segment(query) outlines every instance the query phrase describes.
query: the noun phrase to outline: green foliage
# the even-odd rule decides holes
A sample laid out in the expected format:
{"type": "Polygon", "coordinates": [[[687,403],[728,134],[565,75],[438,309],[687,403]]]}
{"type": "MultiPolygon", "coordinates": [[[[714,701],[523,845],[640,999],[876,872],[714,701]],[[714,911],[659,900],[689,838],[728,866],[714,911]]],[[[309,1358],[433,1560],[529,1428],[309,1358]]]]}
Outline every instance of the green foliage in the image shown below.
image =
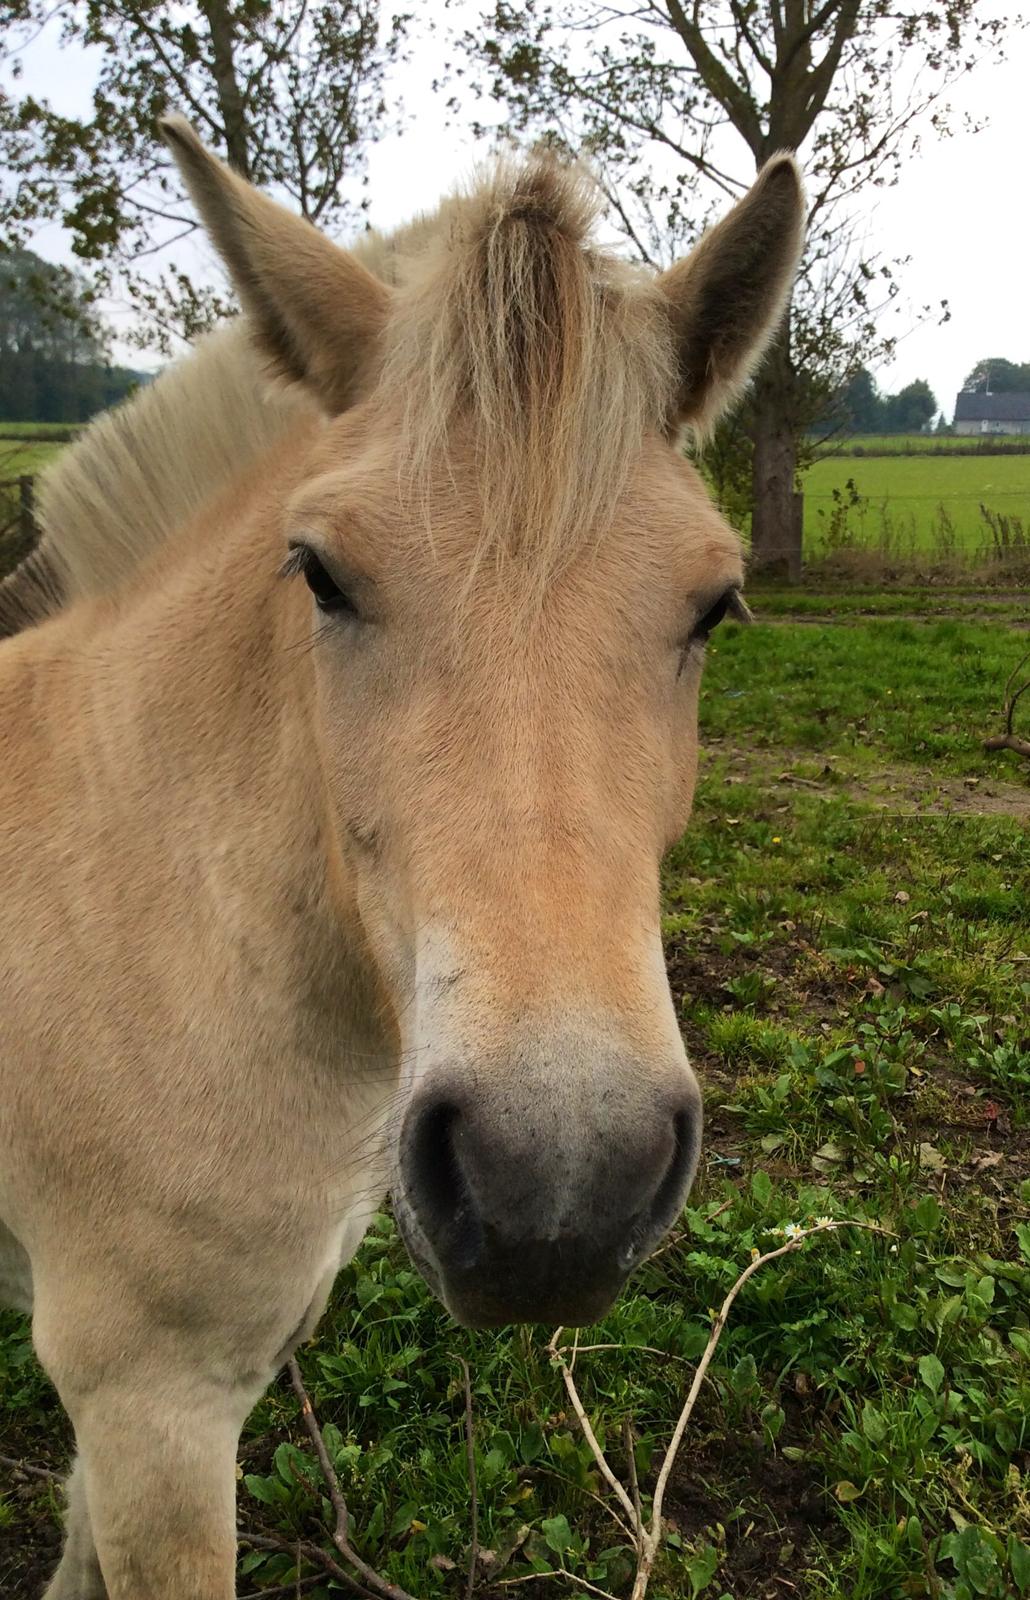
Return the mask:
{"type": "MultiPolygon", "coordinates": [[[[0,251],[0,422],[29,418],[51,423],[80,422],[126,395],[141,375],[109,367],[106,357],[107,333],[81,275],[50,264],[29,250],[0,251]]],[[[0,476],[6,475],[0,463],[0,476]]]]}
{"type": "Polygon", "coordinates": [[[848,377],[837,396],[827,422],[855,433],[872,435],[917,433],[925,427],[937,413],[937,401],[925,380],[916,380],[894,395],[881,395],[869,369],[860,365],[848,377]]]}
{"type": "Polygon", "coordinates": [[[1015,363],[1003,358],[984,358],[977,362],[962,384],[962,390],[976,392],[1007,393],[1030,393],[1030,362],[1015,363]]]}
{"type": "MultiPolygon", "coordinates": [[[[16,75],[0,103],[0,155],[7,182],[0,190],[0,222],[5,236],[22,244],[41,221],[58,217],[71,233],[75,254],[90,267],[94,288],[127,297],[143,321],[136,330],[139,340],[169,350],[176,336],[191,336],[225,310],[224,297],[195,281],[165,253],[163,272],[155,272],[154,248],[172,245],[194,226],[177,176],[161,158],[156,119],[171,106],[189,115],[201,134],[245,177],[285,195],[311,220],[333,229],[359,221],[365,150],[386,122],[383,75],[399,48],[409,18],[401,13],[380,27],[380,9],[370,0],[316,0],[301,10],[243,0],[214,0],[200,8],[183,8],[167,1],[115,5],[106,0],[71,0],[58,11],[63,42],[76,48],[89,47],[99,68],[89,113],[71,118],[44,99],[19,94],[16,75]]],[[[7,59],[17,61],[45,31],[55,15],[43,0],[1,0],[0,19],[7,59]]]]}

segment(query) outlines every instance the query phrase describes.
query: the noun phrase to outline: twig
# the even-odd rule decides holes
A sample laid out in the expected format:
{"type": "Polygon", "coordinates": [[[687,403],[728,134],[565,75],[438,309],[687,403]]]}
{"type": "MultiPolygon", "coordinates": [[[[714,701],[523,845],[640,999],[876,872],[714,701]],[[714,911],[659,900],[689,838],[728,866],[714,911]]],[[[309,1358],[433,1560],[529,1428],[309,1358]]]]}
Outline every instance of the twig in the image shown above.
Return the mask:
{"type": "MultiPolygon", "coordinates": [[[[686,1231],[674,1234],[649,1255],[646,1259],[648,1264],[653,1262],[669,1251],[681,1244],[687,1237],[686,1231]]],[[[738,1196],[734,1194],[728,1198],[713,1212],[702,1220],[707,1223],[712,1222],[725,1213],[735,1202],[738,1196]]]]}
{"type": "Polygon", "coordinates": [[[494,1587],[499,1588],[515,1587],[528,1582],[552,1578],[559,1578],[578,1585],[588,1592],[605,1600],[618,1600],[615,1596],[566,1569],[546,1570],[542,1572],[536,1572],[506,1579],[494,1580],[494,1587]]]}
{"type": "MultiPolygon", "coordinates": [[[[635,1543],[636,1535],[607,1499],[582,1484],[573,1484],[572,1487],[581,1494],[594,1500],[612,1520],[630,1543],[635,1543]]],[[[541,1475],[555,1478],[566,1486],[570,1487],[568,1478],[559,1472],[538,1465],[521,1469],[521,1476],[529,1478],[541,1475]]]]}
{"type": "Polygon", "coordinates": [[[1020,697],[1030,689],[1030,677],[1016,688],[1011,688],[1019,672],[1030,659],[1030,652],[1026,652],[1016,664],[1005,683],[1003,711],[1006,721],[1006,730],[1004,734],[990,737],[984,740],[984,750],[1010,749],[1030,759],[1030,742],[1013,733],[1013,723],[1015,708],[1020,697]]]}
{"type": "Polygon", "coordinates": [[[643,1527],[643,1519],[635,1455],[635,1443],[632,1424],[629,1418],[623,1420],[624,1445],[626,1450],[630,1482],[630,1489],[634,1507],[636,1520],[636,1525],[638,1529],[643,1527]]]}
{"type": "Polygon", "coordinates": [[[322,1567],[323,1571],[366,1600],[372,1600],[371,1591],[349,1573],[331,1556],[319,1546],[308,1541],[289,1541],[237,1528],[237,1542],[259,1549],[288,1554],[297,1559],[302,1556],[311,1563],[322,1567]]]}
{"type": "Polygon", "coordinates": [[[10,1458],[5,1455],[0,1455],[0,1465],[49,1481],[59,1481],[62,1475],[58,1472],[48,1468],[34,1466],[24,1461],[14,1458],[10,1458]]]}
{"type": "Polygon", "coordinates": [[[577,1355],[617,1350],[627,1353],[637,1353],[655,1355],[667,1360],[683,1362],[688,1362],[692,1359],[657,1347],[643,1346],[634,1344],[614,1343],[586,1345],[576,1345],[576,1351],[577,1355]]]}
{"type": "Polygon", "coordinates": [[[303,1579],[299,1578],[294,1582],[256,1591],[240,1596],[238,1600],[288,1600],[302,1590],[312,1587],[316,1584],[324,1581],[322,1575],[316,1574],[303,1579]]]}
{"type": "MultiPolygon", "coordinates": [[[[699,1362],[660,1468],[653,1497],[650,1527],[644,1523],[635,1478],[635,1461],[630,1450],[632,1498],[613,1472],[598,1443],[578,1393],[571,1370],[558,1343],[563,1328],[557,1328],[546,1351],[560,1367],[571,1404],[596,1462],[607,1483],[628,1513],[636,1531],[638,1562],[631,1600],[644,1600],[661,1541],[663,1529],[662,1509],[665,1493],[680,1446],[710,1364],[737,1296],[753,1275],[770,1263],[798,1250],[811,1235],[854,1227],[893,1238],[895,1234],[880,1225],[859,1220],[821,1222],[794,1234],[784,1245],[757,1257],[744,1269],[726,1296],[715,1319],[708,1342],[699,1362]]],[[[554,1573],[542,1576],[574,1576],[554,1573]]],[[[577,1349],[573,1346],[573,1365],[577,1349]]]]}
{"type": "Polygon", "coordinates": [[[319,1425],[295,1358],[290,1358],[287,1367],[293,1388],[300,1404],[302,1418],[315,1450],[336,1516],[336,1524],[332,1536],[333,1542],[343,1557],[354,1569],[366,1589],[385,1600],[415,1600],[408,1592],[377,1574],[355,1551],[349,1540],[349,1515],[339,1480],[328,1454],[319,1425]]]}
{"type": "Polygon", "coordinates": [[[598,1443],[577,1391],[571,1371],[557,1342],[563,1329],[559,1326],[547,1347],[547,1352],[560,1368],[569,1398],[585,1437],[604,1478],[613,1492],[621,1502],[630,1519],[631,1524],[638,1530],[638,1546],[640,1529],[636,1519],[634,1506],[626,1490],[613,1471],[598,1443]]]}
{"type": "Polygon", "coordinates": [[[478,1501],[474,1446],[473,1414],[470,1372],[467,1359],[458,1357],[463,1373],[465,1403],[465,1424],[469,1482],[471,1503],[472,1536],[466,1594],[467,1600],[471,1600],[475,1585],[479,1554],[478,1501]]]}

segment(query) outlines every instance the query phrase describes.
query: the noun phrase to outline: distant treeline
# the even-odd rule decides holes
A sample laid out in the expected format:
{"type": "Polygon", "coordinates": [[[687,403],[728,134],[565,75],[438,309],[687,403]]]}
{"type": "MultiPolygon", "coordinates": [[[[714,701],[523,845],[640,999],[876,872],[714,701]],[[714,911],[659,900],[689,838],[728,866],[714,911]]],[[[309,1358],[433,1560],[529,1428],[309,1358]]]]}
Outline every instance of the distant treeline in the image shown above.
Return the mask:
{"type": "Polygon", "coordinates": [[[54,266],[29,251],[7,251],[0,254],[0,421],[81,422],[124,397],[139,383],[147,381],[147,375],[111,365],[107,359],[107,334],[74,273],[54,266]]]}
{"type": "Polygon", "coordinates": [[[927,428],[937,413],[938,407],[936,398],[925,380],[917,379],[895,394],[882,394],[869,370],[861,366],[851,377],[838,398],[834,421],[848,432],[877,435],[890,434],[915,434],[927,428]]]}

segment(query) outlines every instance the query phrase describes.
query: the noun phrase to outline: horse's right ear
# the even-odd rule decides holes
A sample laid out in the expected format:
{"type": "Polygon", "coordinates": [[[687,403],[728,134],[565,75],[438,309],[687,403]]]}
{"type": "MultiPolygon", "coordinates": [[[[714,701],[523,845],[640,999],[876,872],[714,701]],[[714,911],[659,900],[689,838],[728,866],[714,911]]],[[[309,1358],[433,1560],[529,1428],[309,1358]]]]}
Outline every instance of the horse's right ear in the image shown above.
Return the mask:
{"type": "Polygon", "coordinates": [[[376,367],[382,332],[390,311],[392,292],[352,255],[332,243],[311,224],[276,204],[234,173],[207,149],[184,118],[168,115],[159,125],[205,226],[226,265],[242,305],[252,321],[258,339],[279,372],[306,385],[333,415],[352,405],[367,388],[376,367]]]}

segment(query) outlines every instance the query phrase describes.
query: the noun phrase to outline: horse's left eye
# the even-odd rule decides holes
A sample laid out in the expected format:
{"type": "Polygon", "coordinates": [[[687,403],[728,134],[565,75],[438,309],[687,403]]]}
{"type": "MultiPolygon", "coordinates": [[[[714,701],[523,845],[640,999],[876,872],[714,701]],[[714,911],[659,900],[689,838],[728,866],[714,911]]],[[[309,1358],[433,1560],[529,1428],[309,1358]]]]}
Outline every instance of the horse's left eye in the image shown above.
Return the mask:
{"type": "Polygon", "coordinates": [[[695,624],[690,635],[691,642],[698,641],[704,641],[725,617],[736,594],[736,590],[730,589],[722,596],[715,603],[695,624]]]}
{"type": "Polygon", "coordinates": [[[357,609],[349,593],[339,585],[314,550],[300,543],[291,546],[291,554],[283,570],[286,575],[297,571],[303,577],[319,609],[325,613],[358,616],[357,609]]]}

